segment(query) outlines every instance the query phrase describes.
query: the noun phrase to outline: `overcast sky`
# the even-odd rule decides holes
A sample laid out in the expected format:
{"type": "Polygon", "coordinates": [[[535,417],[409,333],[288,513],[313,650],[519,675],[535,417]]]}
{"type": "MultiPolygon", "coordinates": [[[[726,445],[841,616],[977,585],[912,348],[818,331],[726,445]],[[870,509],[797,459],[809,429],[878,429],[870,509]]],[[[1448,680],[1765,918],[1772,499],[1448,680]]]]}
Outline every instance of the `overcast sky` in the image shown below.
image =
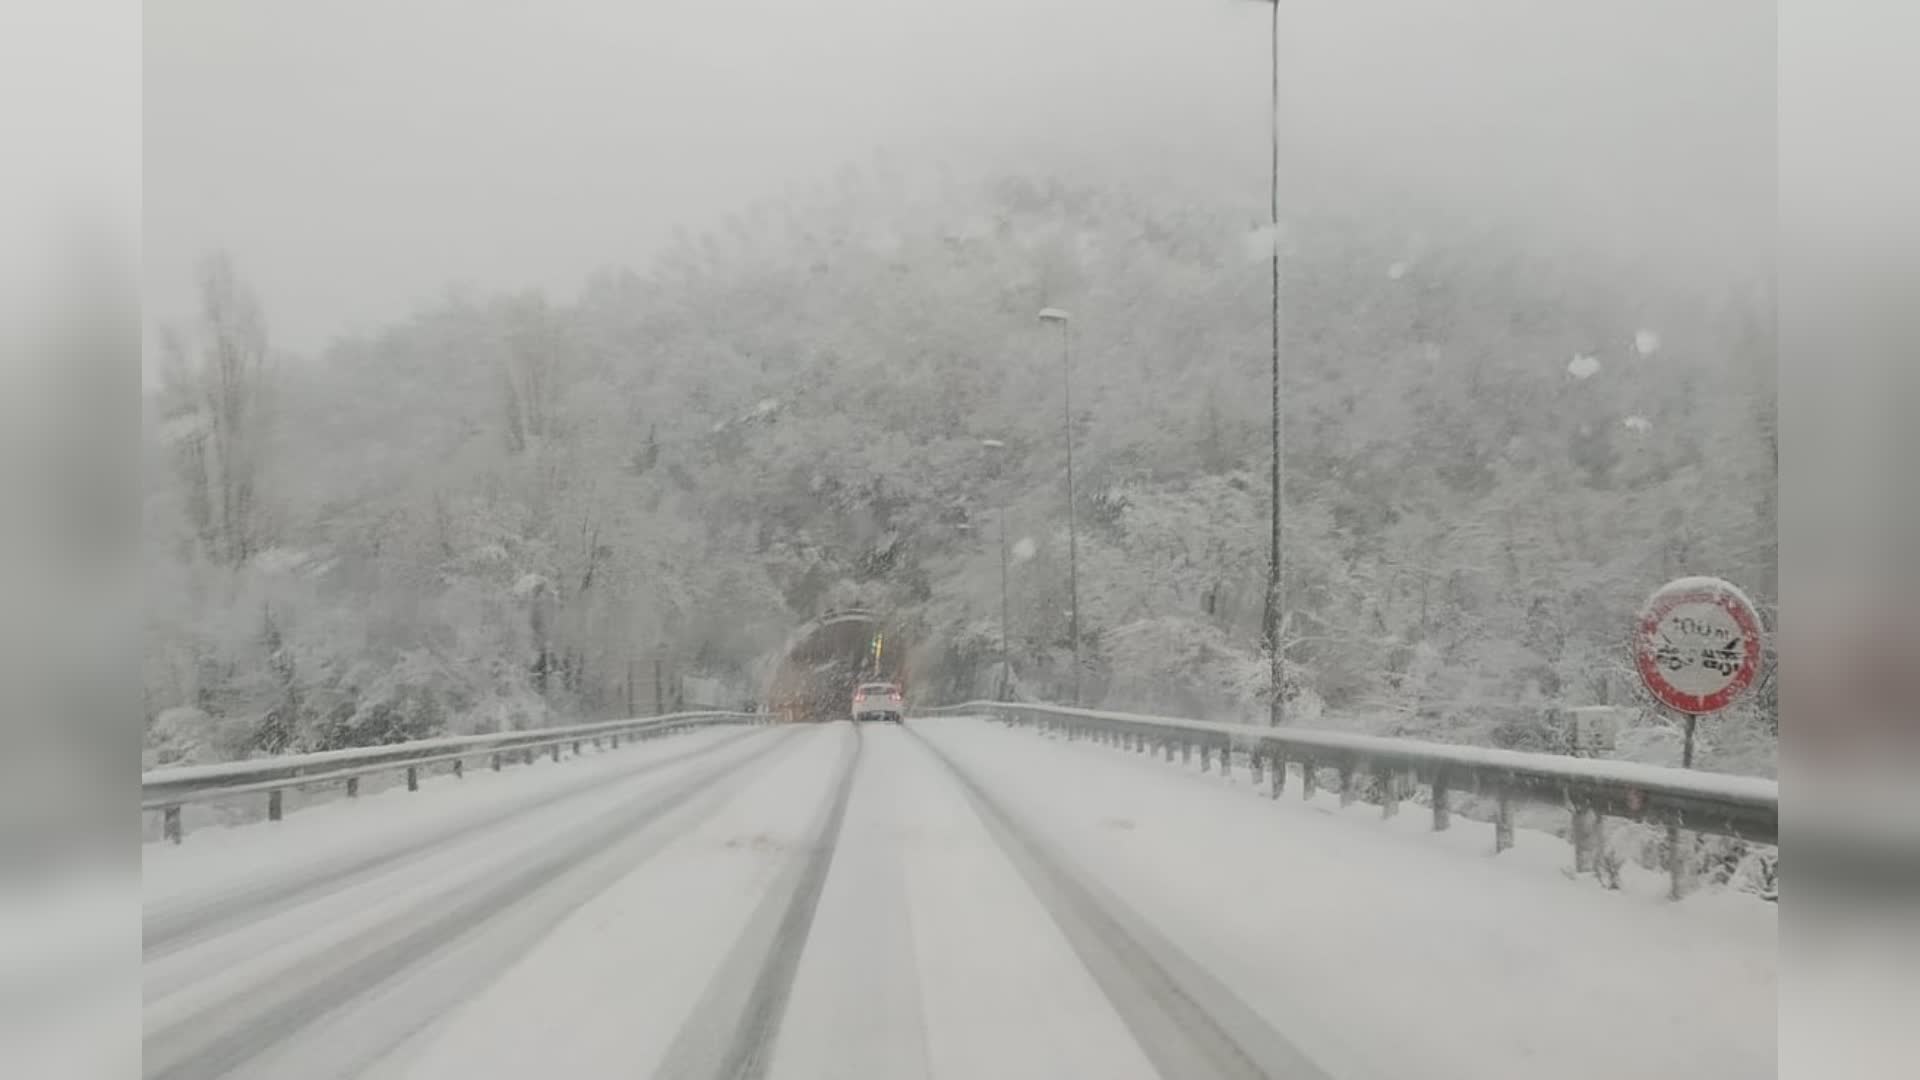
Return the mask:
{"type": "MultiPolygon", "coordinates": [[[[1267,8],[1247,0],[875,0],[166,0],[146,5],[145,257],[149,317],[169,318],[191,307],[191,262],[206,248],[225,246],[264,296],[278,342],[305,351],[341,332],[399,317],[456,281],[488,288],[545,287],[564,296],[601,265],[642,265],[678,224],[698,229],[749,203],[885,154],[897,162],[1182,184],[1200,197],[1261,197],[1266,157],[1267,8]]],[[[1510,213],[1708,278],[1764,259],[1774,223],[1774,12],[1761,0],[1359,0],[1291,0],[1282,12],[1285,153],[1331,175],[1418,191],[1444,204],[1510,213]]]]}

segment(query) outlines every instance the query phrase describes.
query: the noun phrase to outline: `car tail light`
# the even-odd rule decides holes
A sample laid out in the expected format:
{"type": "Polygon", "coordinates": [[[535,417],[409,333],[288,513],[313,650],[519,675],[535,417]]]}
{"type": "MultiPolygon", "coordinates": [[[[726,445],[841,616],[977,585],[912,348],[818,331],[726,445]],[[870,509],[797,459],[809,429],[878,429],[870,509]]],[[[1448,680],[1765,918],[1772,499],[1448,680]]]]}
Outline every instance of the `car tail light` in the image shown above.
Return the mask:
{"type": "Polygon", "coordinates": [[[864,702],[866,698],[865,692],[856,692],[854,699],[855,703],[864,702]]]}
{"type": "Polygon", "coordinates": [[[902,695],[896,692],[889,695],[889,700],[892,702],[897,703],[902,701],[902,695]]]}

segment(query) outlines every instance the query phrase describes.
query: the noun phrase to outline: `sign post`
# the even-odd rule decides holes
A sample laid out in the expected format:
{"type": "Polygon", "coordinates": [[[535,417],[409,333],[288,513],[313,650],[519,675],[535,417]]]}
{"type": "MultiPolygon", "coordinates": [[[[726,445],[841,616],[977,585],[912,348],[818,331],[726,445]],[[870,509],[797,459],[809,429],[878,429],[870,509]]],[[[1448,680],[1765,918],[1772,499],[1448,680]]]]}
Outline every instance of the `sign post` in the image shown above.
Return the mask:
{"type": "MultiPolygon", "coordinates": [[[[1568,753],[1576,758],[1597,756],[1615,748],[1617,727],[1621,726],[1621,715],[1629,710],[1606,706],[1586,706],[1564,710],[1557,718],[1565,721],[1568,731],[1568,753]]],[[[1599,858],[1603,838],[1600,828],[1600,815],[1591,805],[1573,806],[1570,837],[1574,850],[1576,874],[1594,871],[1599,858]]]]}
{"type": "MultiPolygon", "coordinates": [[[[1640,612],[1634,642],[1635,664],[1649,693],[1660,706],[1684,719],[1683,767],[1692,768],[1698,717],[1726,709],[1754,683],[1764,658],[1763,629],[1757,609],[1741,590],[1723,579],[1690,576],[1670,582],[1652,593],[1640,612]]],[[[1684,864],[1679,849],[1679,823],[1668,824],[1670,896],[1679,899],[1684,864]]]]}

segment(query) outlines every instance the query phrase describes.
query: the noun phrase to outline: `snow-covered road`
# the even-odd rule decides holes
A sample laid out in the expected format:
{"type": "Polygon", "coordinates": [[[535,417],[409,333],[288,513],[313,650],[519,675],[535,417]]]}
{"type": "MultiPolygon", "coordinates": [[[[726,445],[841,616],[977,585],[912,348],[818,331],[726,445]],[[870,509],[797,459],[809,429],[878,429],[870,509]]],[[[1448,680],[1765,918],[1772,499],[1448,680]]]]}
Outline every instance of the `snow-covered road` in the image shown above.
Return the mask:
{"type": "Polygon", "coordinates": [[[407,798],[319,808],[276,825],[208,831],[147,852],[146,1074],[157,1077],[769,1077],[779,1080],[958,1078],[1319,1078],[1754,1077],[1774,1073],[1774,907],[1749,898],[1704,896],[1676,904],[1569,880],[1524,858],[1491,859],[1455,838],[1415,835],[1324,806],[1256,797],[1247,785],[1114,750],[962,718],[912,722],[703,732],[407,798]]]}

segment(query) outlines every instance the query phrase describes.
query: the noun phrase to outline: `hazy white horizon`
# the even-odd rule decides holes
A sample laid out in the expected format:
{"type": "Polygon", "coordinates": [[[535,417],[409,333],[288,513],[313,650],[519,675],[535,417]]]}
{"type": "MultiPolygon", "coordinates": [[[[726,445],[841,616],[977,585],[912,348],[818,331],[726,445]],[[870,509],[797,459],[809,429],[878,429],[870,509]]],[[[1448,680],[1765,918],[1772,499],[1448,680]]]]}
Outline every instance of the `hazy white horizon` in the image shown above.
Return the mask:
{"type": "MultiPolygon", "coordinates": [[[[401,317],[457,282],[488,290],[539,287],[564,296],[604,265],[644,265],[679,226],[698,231],[753,203],[882,157],[901,167],[1045,173],[1081,180],[1182,185],[1205,196],[1264,199],[1268,12],[1247,0],[988,0],[963,6],[898,0],[822,0],[818,3],[568,0],[532,5],[425,0],[346,0],[323,6],[276,0],[189,0],[146,10],[145,277],[149,323],[189,313],[194,259],[224,246],[263,296],[278,344],[311,351],[339,334],[401,317]]],[[[1283,8],[1283,167],[1419,195],[1423,201],[1517,216],[1696,277],[1742,272],[1768,259],[1774,212],[1773,8],[1730,0],[1640,1],[1562,11],[1514,0],[1437,7],[1419,0],[1381,0],[1364,6],[1283,8]]]]}

